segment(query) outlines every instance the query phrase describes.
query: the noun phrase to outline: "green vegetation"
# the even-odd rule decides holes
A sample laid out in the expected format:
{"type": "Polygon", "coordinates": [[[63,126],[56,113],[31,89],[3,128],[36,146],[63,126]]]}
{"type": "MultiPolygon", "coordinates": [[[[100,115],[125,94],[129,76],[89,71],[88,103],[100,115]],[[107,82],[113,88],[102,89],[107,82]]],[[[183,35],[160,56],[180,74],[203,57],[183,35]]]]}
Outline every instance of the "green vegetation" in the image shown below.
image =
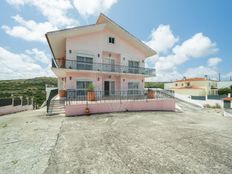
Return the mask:
{"type": "Polygon", "coordinates": [[[35,102],[37,106],[41,106],[44,101],[45,101],[46,95],[45,88],[45,84],[56,86],[57,86],[57,80],[56,78],[48,77],[39,77],[37,78],[29,79],[9,80],[1,80],[0,83],[0,98],[10,98],[12,93],[15,97],[16,97],[20,96],[32,98],[33,96],[34,102],[35,102]]]}
{"type": "Polygon", "coordinates": [[[222,108],[221,107],[217,102],[216,105],[210,105],[208,104],[204,105],[205,108],[218,109],[222,108]]]}
{"type": "Polygon", "coordinates": [[[8,126],[7,123],[0,123],[0,127],[2,128],[6,128],[8,126]]]}
{"type": "Polygon", "coordinates": [[[18,160],[14,160],[10,162],[15,165],[16,164],[18,163],[18,160]]]}
{"type": "Polygon", "coordinates": [[[222,88],[218,90],[218,94],[221,95],[228,95],[228,93],[231,93],[232,95],[232,86],[229,87],[231,88],[222,88]]]}
{"type": "Polygon", "coordinates": [[[162,82],[145,82],[145,88],[159,88],[164,89],[164,83],[162,82]]]}
{"type": "Polygon", "coordinates": [[[90,91],[94,91],[94,87],[95,88],[93,84],[91,83],[87,86],[87,90],[90,91]]]}

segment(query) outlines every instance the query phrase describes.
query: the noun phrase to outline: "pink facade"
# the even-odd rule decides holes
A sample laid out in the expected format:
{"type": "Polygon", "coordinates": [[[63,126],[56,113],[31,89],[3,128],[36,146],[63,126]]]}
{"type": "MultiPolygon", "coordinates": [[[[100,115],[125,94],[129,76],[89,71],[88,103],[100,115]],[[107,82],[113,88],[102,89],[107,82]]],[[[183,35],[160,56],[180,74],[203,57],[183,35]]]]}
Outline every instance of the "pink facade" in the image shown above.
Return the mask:
{"type": "Polygon", "coordinates": [[[106,113],[115,112],[134,111],[175,111],[175,100],[173,99],[166,99],[164,100],[151,100],[145,101],[147,100],[141,101],[122,101],[122,103],[118,102],[120,101],[114,102],[96,103],[88,104],[88,106],[85,104],[71,105],[67,105],[65,109],[65,112],[67,116],[85,115],[85,108],[88,107],[91,114],[98,113],[106,113]]]}
{"type": "MultiPolygon", "coordinates": [[[[128,66],[128,61],[135,61],[139,62],[140,67],[145,67],[144,61],[146,57],[145,57],[144,53],[134,46],[129,44],[126,40],[107,30],[103,30],[98,32],[72,37],[66,39],[66,59],[76,61],[78,56],[85,56],[93,58],[93,62],[96,63],[103,64],[110,59],[114,59],[114,65],[128,66]],[[108,41],[109,36],[115,38],[115,44],[109,44],[108,41]]],[[[115,90],[119,91],[122,90],[127,90],[128,86],[128,82],[134,82],[139,83],[139,90],[144,90],[144,75],[140,74],[120,74],[112,72],[75,71],[70,72],[66,72],[66,76],[63,76],[63,82],[60,82],[62,78],[58,79],[59,83],[64,83],[60,89],[77,89],[76,82],[79,80],[88,80],[92,81],[97,91],[104,90],[103,85],[104,81],[115,81],[115,90]]]]}

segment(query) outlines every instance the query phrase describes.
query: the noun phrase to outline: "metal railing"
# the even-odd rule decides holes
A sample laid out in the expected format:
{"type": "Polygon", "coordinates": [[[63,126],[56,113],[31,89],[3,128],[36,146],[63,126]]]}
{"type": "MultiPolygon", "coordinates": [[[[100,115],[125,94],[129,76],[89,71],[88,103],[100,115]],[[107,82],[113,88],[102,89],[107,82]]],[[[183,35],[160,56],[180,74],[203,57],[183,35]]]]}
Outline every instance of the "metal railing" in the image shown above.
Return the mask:
{"type": "MultiPolygon", "coordinates": [[[[82,70],[97,71],[108,72],[125,73],[138,74],[142,74],[150,76],[155,76],[155,69],[150,68],[138,67],[134,67],[121,65],[113,64],[102,63],[88,62],[80,62],[75,60],[59,59],[55,59],[57,64],[58,68],[62,68],[71,69],[82,70]]],[[[52,67],[56,67],[54,60],[52,58],[52,67]]]]}
{"type": "MultiPolygon", "coordinates": [[[[148,90],[130,90],[126,91],[110,91],[112,92],[106,91],[94,91],[94,96],[95,94],[94,100],[90,102],[99,102],[116,101],[114,102],[121,101],[119,102],[125,101],[129,101],[127,100],[133,101],[138,100],[142,100],[157,99],[155,100],[164,99],[169,99],[174,98],[173,94],[168,94],[161,90],[153,91],[154,93],[154,97],[150,97],[148,93],[148,90]]],[[[87,91],[75,90],[67,90],[66,95],[65,102],[68,106],[70,104],[80,103],[84,103],[88,102],[88,93],[87,91]]]]}

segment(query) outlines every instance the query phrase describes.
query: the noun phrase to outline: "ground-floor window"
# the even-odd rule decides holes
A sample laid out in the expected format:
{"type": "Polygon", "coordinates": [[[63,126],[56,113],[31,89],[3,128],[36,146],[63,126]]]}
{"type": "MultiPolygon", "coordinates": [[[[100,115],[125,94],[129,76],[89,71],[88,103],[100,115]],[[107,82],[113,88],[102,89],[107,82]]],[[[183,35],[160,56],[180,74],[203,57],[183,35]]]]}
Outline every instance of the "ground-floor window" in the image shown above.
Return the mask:
{"type": "Polygon", "coordinates": [[[132,95],[135,94],[139,94],[139,82],[128,82],[128,94],[132,95]]]}
{"type": "Polygon", "coordinates": [[[88,86],[92,84],[92,81],[79,81],[79,79],[76,83],[77,91],[77,95],[86,95],[88,88],[88,86]]]}

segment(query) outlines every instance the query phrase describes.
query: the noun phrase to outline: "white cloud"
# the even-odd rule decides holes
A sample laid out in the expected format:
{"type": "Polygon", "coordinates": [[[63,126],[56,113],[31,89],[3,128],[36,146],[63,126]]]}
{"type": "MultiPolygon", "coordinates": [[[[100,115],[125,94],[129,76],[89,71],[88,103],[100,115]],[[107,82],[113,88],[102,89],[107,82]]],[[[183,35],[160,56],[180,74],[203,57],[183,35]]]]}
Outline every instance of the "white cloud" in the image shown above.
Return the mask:
{"type": "Polygon", "coordinates": [[[218,65],[222,60],[221,58],[215,57],[213,58],[208,59],[208,66],[213,67],[218,65]]]}
{"type": "Polygon", "coordinates": [[[42,51],[41,51],[36,48],[32,48],[34,49],[24,51],[29,55],[34,57],[37,61],[42,63],[45,64],[49,65],[51,61],[48,57],[48,55],[47,55],[42,51]]]}
{"type": "Polygon", "coordinates": [[[105,12],[111,8],[116,2],[117,4],[117,0],[73,0],[74,5],[75,7],[78,11],[83,17],[87,17],[93,15],[97,15],[101,12],[105,12]]]}
{"type": "MultiPolygon", "coordinates": [[[[44,60],[41,60],[41,63],[43,63],[43,66],[38,64],[36,60],[40,60],[40,57],[35,57],[40,54],[41,54],[41,51],[33,49],[30,51],[35,52],[39,52],[39,54],[37,53],[33,53],[34,55],[32,56],[26,52],[24,53],[15,53],[8,50],[2,47],[0,47],[0,64],[2,65],[0,71],[0,79],[4,80],[9,79],[29,78],[43,76],[54,76],[50,69],[50,63],[48,63],[48,62],[44,64],[44,60]]],[[[44,52],[43,55],[47,55],[44,52]]]]}
{"type": "Polygon", "coordinates": [[[49,23],[55,26],[70,26],[77,25],[78,23],[78,21],[68,16],[68,13],[70,9],[73,9],[72,3],[68,0],[7,0],[8,3],[17,7],[28,5],[35,7],[41,12],[43,16],[47,18],[49,23]]]}
{"type": "Polygon", "coordinates": [[[189,77],[204,77],[206,75],[212,79],[216,80],[218,77],[218,72],[216,68],[209,67],[205,66],[200,66],[196,67],[188,68],[184,74],[184,76],[189,77]]]}
{"type": "Polygon", "coordinates": [[[232,71],[227,73],[221,76],[223,77],[223,78],[227,80],[232,80],[232,71]]]}
{"type": "Polygon", "coordinates": [[[191,38],[185,41],[180,45],[178,45],[173,48],[173,52],[177,55],[183,57],[189,57],[196,58],[205,56],[216,53],[218,50],[218,48],[216,48],[216,44],[211,41],[210,38],[209,38],[205,36],[201,33],[197,33],[191,38]]]}
{"type": "Polygon", "coordinates": [[[174,45],[179,39],[179,38],[174,36],[171,30],[169,25],[159,25],[157,29],[153,29],[153,30],[150,37],[151,37],[151,40],[145,43],[149,46],[158,52],[158,54],[166,53],[169,49],[171,49],[174,45]]]}
{"type": "MultiPolygon", "coordinates": [[[[155,56],[147,59],[146,64],[147,67],[155,67],[157,71],[157,77],[151,79],[158,81],[162,81],[175,80],[184,77],[178,71],[178,66],[183,64],[188,61],[195,58],[204,58],[210,55],[217,53],[218,49],[216,46],[216,43],[212,42],[208,37],[203,35],[202,33],[198,33],[194,35],[190,38],[183,42],[182,44],[176,45],[174,44],[178,41],[178,37],[175,37],[171,30],[169,26],[164,26],[162,25],[152,32],[152,36],[150,41],[146,42],[145,43],[152,47],[154,50],[158,50],[161,54],[155,56]],[[162,55],[166,53],[170,53],[163,57],[162,55]]],[[[211,60],[209,60],[211,65],[214,64],[214,67],[209,67],[201,66],[191,69],[187,70],[185,75],[187,76],[191,74],[191,76],[196,76],[200,75],[201,76],[205,74],[207,70],[209,71],[208,75],[214,76],[216,71],[216,65],[220,62],[220,58],[216,59],[214,58],[211,60]],[[194,71],[196,69],[199,71],[194,71]]]]}
{"type": "Polygon", "coordinates": [[[45,42],[45,34],[47,31],[56,30],[57,28],[51,25],[49,22],[37,23],[35,21],[31,20],[26,20],[21,17],[22,16],[17,15],[12,17],[14,20],[18,25],[17,25],[13,27],[12,28],[6,25],[3,25],[2,28],[6,33],[12,36],[23,39],[29,41],[38,41],[46,43],[45,42]]]}

